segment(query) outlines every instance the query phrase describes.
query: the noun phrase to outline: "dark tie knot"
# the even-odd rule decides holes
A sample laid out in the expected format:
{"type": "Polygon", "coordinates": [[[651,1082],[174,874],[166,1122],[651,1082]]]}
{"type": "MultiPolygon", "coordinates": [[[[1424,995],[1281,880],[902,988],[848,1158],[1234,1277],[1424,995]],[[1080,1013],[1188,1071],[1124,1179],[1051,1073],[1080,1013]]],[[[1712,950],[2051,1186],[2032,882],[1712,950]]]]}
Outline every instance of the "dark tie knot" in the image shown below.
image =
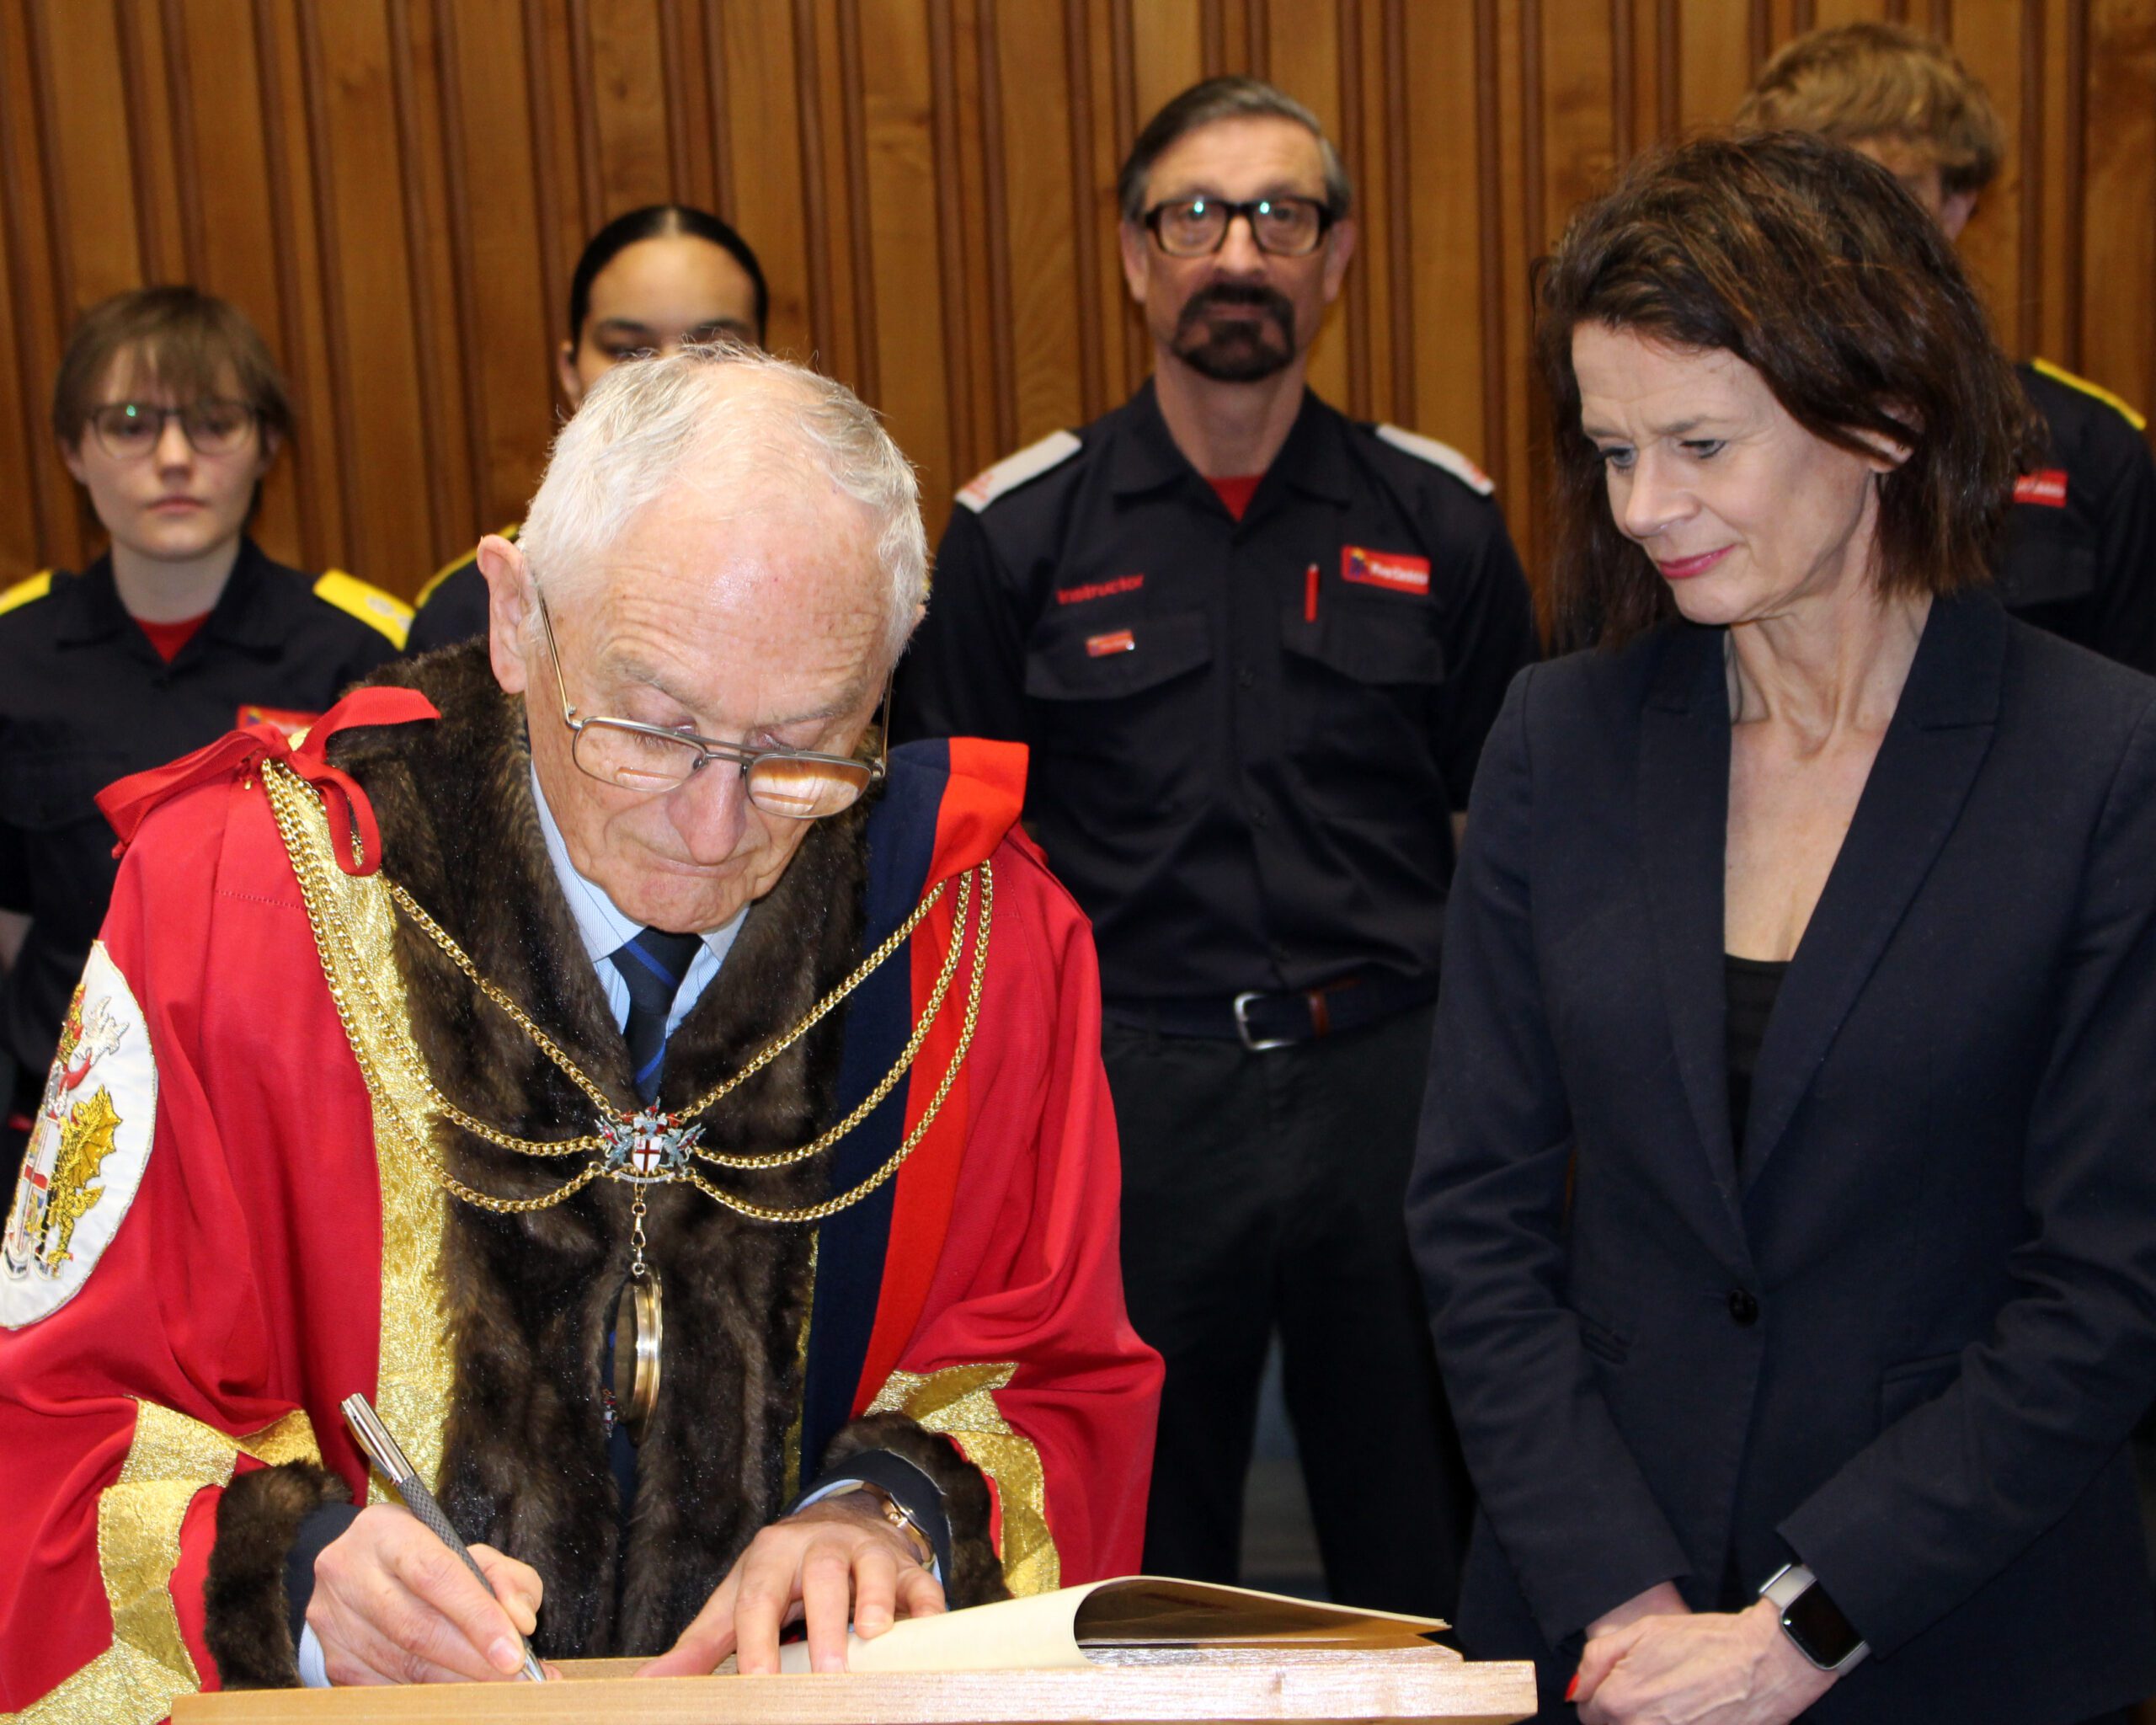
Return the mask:
{"type": "Polygon", "coordinates": [[[610,956],[627,986],[631,1005],[625,1032],[637,1090],[641,1099],[648,1103],[656,1098],[664,1060],[666,1023],[675,997],[702,942],[699,936],[646,927],[610,956]]]}

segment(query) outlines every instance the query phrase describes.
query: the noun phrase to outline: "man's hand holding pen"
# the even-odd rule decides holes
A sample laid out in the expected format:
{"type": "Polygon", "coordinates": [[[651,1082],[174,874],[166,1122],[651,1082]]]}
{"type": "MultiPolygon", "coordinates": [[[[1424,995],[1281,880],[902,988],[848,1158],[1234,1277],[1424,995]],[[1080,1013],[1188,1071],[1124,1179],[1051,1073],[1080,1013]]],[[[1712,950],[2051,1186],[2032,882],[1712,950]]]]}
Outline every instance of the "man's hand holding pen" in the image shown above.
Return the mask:
{"type": "Polygon", "coordinates": [[[536,1570],[483,1544],[468,1547],[493,1589],[492,1594],[439,1537],[401,1506],[378,1503],[362,1511],[345,1532],[323,1550],[315,1564],[316,1584],[306,1616],[323,1648],[327,1672],[334,1685],[353,1685],[515,1680],[523,1669],[525,1655],[520,1636],[532,1632],[542,1596],[542,1582],[536,1570]]]}

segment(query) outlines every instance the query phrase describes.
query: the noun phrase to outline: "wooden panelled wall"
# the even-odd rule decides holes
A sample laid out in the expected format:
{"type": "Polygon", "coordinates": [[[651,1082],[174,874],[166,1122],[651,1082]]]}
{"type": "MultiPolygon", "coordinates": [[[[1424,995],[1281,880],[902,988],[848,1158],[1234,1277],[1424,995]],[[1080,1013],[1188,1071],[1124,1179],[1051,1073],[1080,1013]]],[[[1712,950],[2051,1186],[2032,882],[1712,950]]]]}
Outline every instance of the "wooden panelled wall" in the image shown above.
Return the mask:
{"type": "Polygon", "coordinates": [[[1533,566],[1535,401],[1525,361],[1529,269],[1575,204],[1641,145],[1725,118],[1765,54],[1798,29],[1854,16],[1892,16],[1950,34],[2004,110],[2015,147],[1965,243],[2015,353],[2041,352],[2144,403],[2156,399],[2156,0],[0,0],[0,575],[78,559],[88,535],[44,424],[56,352],[72,314],[104,294],[143,281],[190,279],[242,304],[267,334],[295,380],[302,435],[270,487],[260,531],[273,553],[313,567],[337,562],[405,592],[477,534],[521,512],[556,414],[548,365],[580,240],[611,214],[667,196],[713,206],[751,237],[772,279],[772,344],[815,360],[880,406],[922,472],[934,527],[955,484],[1003,451],[1114,404],[1144,376],[1148,355],[1118,277],[1110,189],[1117,159],[1147,113],[1201,74],[1250,69],[1308,101],[1342,143],[1361,189],[1363,248],[1314,363],[1317,387],[1359,416],[1394,419],[1461,445],[1495,473],[1533,566]]]}

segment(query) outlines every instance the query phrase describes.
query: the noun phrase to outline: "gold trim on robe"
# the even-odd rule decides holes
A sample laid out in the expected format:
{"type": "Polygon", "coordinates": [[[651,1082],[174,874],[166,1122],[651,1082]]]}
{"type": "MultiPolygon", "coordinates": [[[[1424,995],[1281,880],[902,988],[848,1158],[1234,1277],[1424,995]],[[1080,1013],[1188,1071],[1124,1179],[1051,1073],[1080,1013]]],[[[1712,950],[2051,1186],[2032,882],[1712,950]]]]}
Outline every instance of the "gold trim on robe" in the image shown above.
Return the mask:
{"type": "MultiPolygon", "coordinates": [[[[372,1103],[381,1190],[382,1237],[381,1331],[375,1407],[430,1487],[436,1486],[453,1383],[453,1357],[442,1313],[439,1260],[445,1233],[446,1199],[432,1175],[426,1151],[438,1121],[424,1074],[414,1069],[414,1040],[394,951],[397,914],[382,875],[347,876],[335,859],[323,803],[310,788],[286,769],[265,763],[262,775],[307,908],[320,963],[372,1103]]],[[[382,1480],[371,1477],[370,1502],[391,1500],[382,1480]]]]}
{"type": "Polygon", "coordinates": [[[99,1495],[98,1536],[100,1570],[114,1626],[111,1647],[11,1719],[21,1725],[147,1725],[167,1716],[175,1698],[200,1688],[200,1674],[185,1645],[170,1590],[171,1576],[179,1560],[182,1525],[197,1492],[228,1486],[243,1454],[270,1466],[294,1461],[320,1461],[309,1419],[297,1410],[253,1434],[237,1439],[161,1406],[140,1401],[134,1434],[120,1476],[99,1495]]]}
{"type": "Polygon", "coordinates": [[[1054,1591],[1060,1586],[1059,1557],[1047,1519],[1044,1472],[1036,1445],[1013,1429],[1001,1413],[992,1394],[1011,1382],[1017,1365],[1007,1361],[947,1368],[924,1375],[894,1370],[865,1411],[868,1413],[903,1413],[924,1429],[948,1437],[994,1484],[1001,1510],[1000,1557],[1006,1584],[1014,1597],[1054,1591]]]}

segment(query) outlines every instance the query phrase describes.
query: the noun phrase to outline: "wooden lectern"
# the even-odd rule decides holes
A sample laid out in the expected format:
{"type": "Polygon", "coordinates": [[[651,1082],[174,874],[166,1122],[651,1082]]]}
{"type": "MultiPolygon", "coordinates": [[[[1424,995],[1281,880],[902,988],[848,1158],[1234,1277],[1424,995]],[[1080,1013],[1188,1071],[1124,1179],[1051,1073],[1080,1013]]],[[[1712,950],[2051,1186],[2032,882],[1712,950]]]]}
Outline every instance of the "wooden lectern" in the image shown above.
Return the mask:
{"type": "Polygon", "coordinates": [[[173,1725],[492,1725],[499,1722],[624,1720],[640,1725],[1377,1725],[1377,1722],[1451,1722],[1468,1725],[1505,1725],[1532,1717],[1536,1706],[1534,1669],[1524,1663],[1471,1663],[1440,1647],[1362,1650],[1219,1648],[1162,1653],[1131,1649],[1086,1669],[860,1674],[635,1680],[636,1660],[567,1662],[567,1684],[505,1683],[344,1690],[255,1691],[181,1697],[173,1707],[173,1725]]]}

